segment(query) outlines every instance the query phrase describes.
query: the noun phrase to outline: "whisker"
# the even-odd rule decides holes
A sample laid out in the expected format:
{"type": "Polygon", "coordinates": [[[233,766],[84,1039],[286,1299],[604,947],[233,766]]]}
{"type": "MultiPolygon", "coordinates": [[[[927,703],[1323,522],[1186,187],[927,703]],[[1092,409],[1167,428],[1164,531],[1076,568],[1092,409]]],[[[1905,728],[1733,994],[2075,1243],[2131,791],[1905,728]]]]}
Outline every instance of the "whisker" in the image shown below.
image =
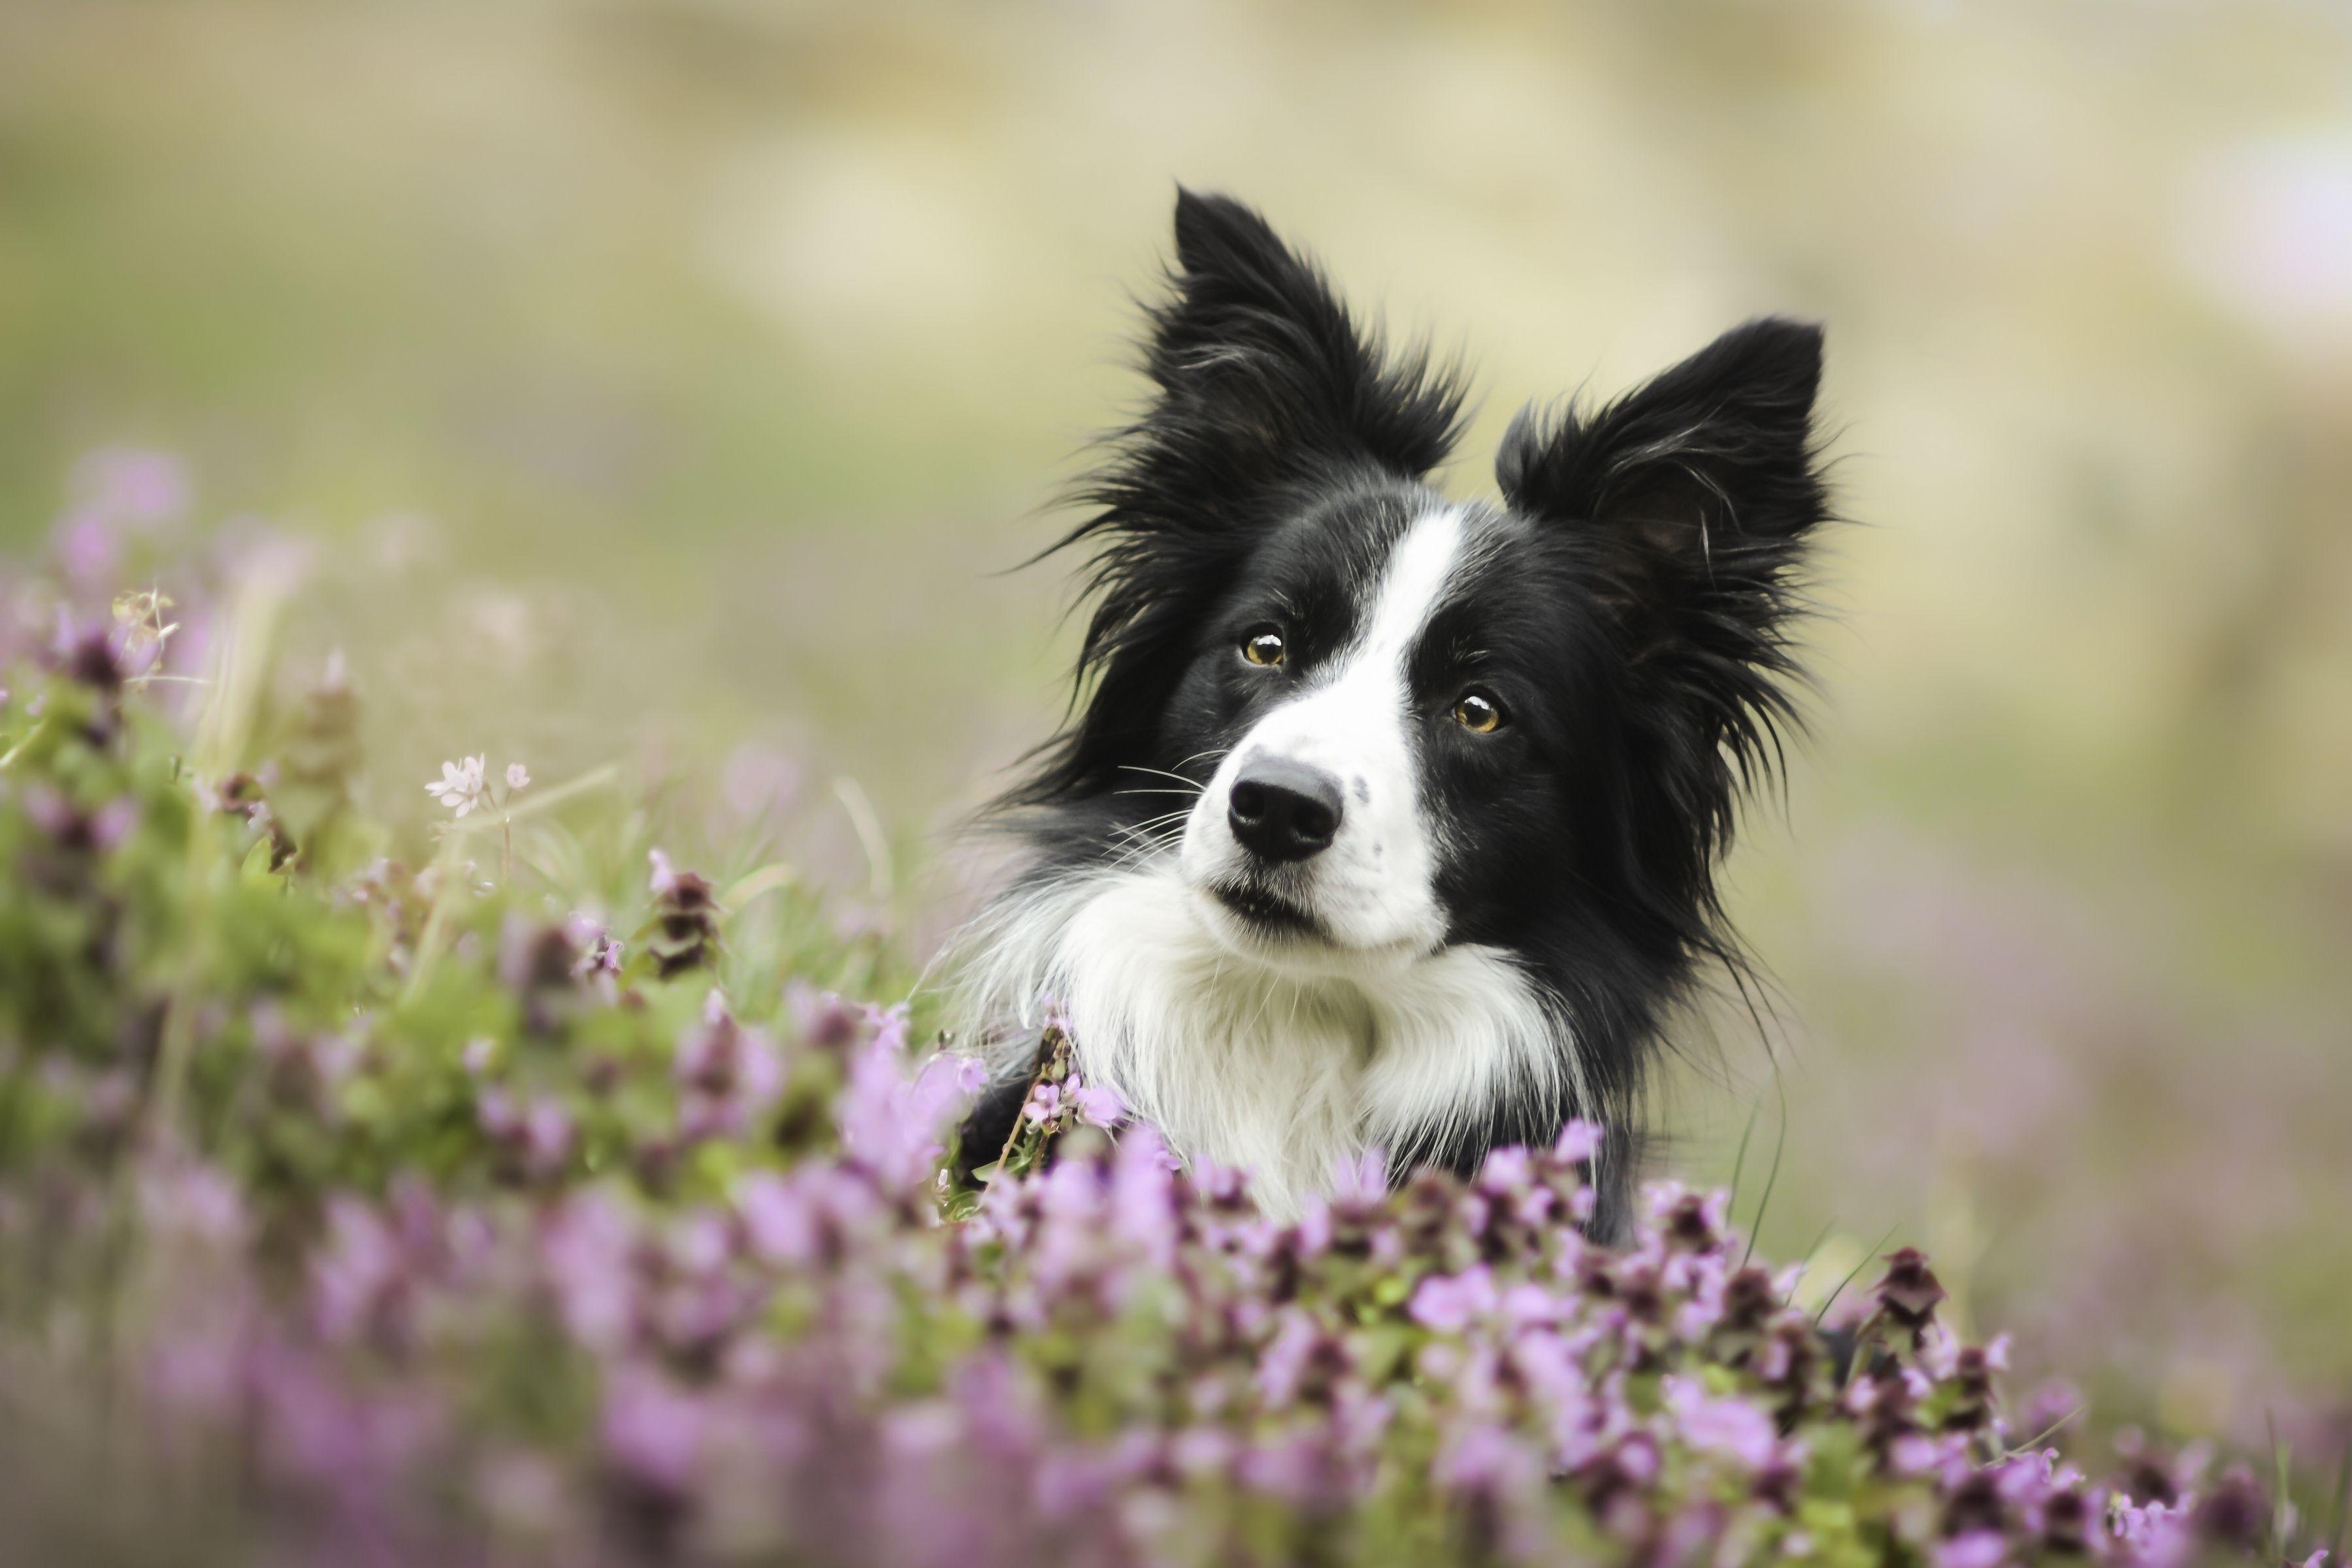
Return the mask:
{"type": "Polygon", "coordinates": [[[1118,826],[1115,831],[1123,837],[1131,839],[1149,837],[1166,829],[1177,826],[1182,819],[1181,816],[1153,819],[1146,823],[1118,826]]]}
{"type": "Polygon", "coordinates": [[[1120,847],[1107,863],[1107,869],[1122,870],[1170,847],[1179,840],[1181,835],[1171,834],[1161,837],[1142,834],[1132,836],[1129,841],[1120,847]]]}
{"type": "Polygon", "coordinates": [[[1193,814],[1189,807],[1160,814],[1136,823],[1113,825],[1113,830],[1118,834],[1130,836],[1183,824],[1193,814]]]}
{"type": "Polygon", "coordinates": [[[1144,827],[1185,820],[1192,815],[1193,807],[1188,806],[1160,814],[1137,823],[1119,825],[1123,830],[1144,827]]]}
{"type": "Polygon", "coordinates": [[[1121,771],[1132,771],[1170,779],[1185,784],[1197,793],[1207,787],[1199,782],[1181,773],[1155,768],[1145,767],[1134,764],[1118,764],[1121,771]]]}

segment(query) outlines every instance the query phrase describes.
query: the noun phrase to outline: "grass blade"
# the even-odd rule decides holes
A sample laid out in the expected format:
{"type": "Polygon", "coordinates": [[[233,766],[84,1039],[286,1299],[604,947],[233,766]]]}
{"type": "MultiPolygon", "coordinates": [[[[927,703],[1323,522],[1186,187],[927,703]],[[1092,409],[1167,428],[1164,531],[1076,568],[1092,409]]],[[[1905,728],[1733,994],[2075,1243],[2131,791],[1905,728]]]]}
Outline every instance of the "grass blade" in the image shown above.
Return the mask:
{"type": "Polygon", "coordinates": [[[720,898],[721,906],[730,912],[740,912],[744,906],[765,894],[792,887],[797,879],[797,873],[790,864],[779,861],[762,866],[733,883],[720,898]]]}
{"type": "Polygon", "coordinates": [[[2012,1458],[2036,1449],[2045,1441],[2088,1409],[2088,1401],[2077,1405],[2032,1437],[2010,1448],[2004,1457],[2012,1458]]]}
{"type": "Polygon", "coordinates": [[[439,830],[446,838],[460,838],[545,814],[581,795],[614,785],[620,780],[618,765],[606,763],[562,784],[532,794],[529,798],[493,812],[484,811],[441,826],[439,830]]]}
{"type": "Polygon", "coordinates": [[[1751,1137],[1761,1110],[1761,1097],[1759,1093],[1754,1100],[1736,1152],[1734,1168],[1728,1184],[1727,1213],[1736,1215],[1745,1162],[1751,1137]]]}
{"type": "Polygon", "coordinates": [[[1788,1127],[1788,1114],[1784,1082],[1776,1061],[1774,1065],[1774,1080],[1779,1100],[1779,1130],[1766,1186],[1749,1226],[1747,1246],[1743,1253],[1741,1267],[1746,1268],[1752,1258],[1757,1239],[1775,1188],[1784,1150],[1788,1127]]]}
{"type": "Polygon", "coordinates": [[[1891,1224],[1888,1228],[1839,1283],[1816,1314],[1814,1323],[1817,1328],[1824,1321],[1827,1314],[1846,1287],[1880,1251],[1895,1233],[1896,1226],[1891,1224]]]}
{"type": "Polygon", "coordinates": [[[2338,1469],[2331,1509],[2327,1542],[2329,1554],[2327,1562],[2341,1568],[2348,1501],[2352,1501],[2352,1431],[2347,1431],[2338,1469]]]}

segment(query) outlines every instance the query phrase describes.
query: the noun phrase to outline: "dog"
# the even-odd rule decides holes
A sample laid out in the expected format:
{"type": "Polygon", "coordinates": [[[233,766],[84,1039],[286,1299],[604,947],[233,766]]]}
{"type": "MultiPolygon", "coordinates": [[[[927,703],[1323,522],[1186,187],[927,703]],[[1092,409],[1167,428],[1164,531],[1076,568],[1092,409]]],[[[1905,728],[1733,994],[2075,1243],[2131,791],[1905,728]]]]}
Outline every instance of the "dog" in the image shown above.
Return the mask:
{"type": "Polygon", "coordinates": [[[955,944],[966,1007],[996,1071],[963,1131],[966,1166],[991,1159],[1021,1112],[1046,1006],[1066,1016],[1077,1068],[1188,1157],[1244,1169],[1265,1212],[1288,1217],[1377,1149],[1392,1181],[1423,1165],[1472,1174],[1494,1148],[1550,1142],[1574,1117],[1600,1124],[1592,1237],[1625,1228],[1646,1083],[1671,1026],[1716,975],[1752,978],[1716,882],[1742,799],[1776,775],[1803,679],[1788,632],[1801,605],[1808,540],[1830,514],[1813,425],[1822,342],[1818,326],[1769,316],[1738,326],[1638,389],[1594,409],[1528,407],[1509,426],[1496,459],[1501,503],[1448,496],[1430,482],[1462,433],[1464,381],[1423,349],[1393,352],[1255,211],[1230,197],[1179,191],[1168,292],[1148,310],[1142,356],[1152,395],[1070,497],[1087,513],[1055,548],[1084,552],[1087,619],[1068,720],[996,806],[1026,863],[955,944]]]}

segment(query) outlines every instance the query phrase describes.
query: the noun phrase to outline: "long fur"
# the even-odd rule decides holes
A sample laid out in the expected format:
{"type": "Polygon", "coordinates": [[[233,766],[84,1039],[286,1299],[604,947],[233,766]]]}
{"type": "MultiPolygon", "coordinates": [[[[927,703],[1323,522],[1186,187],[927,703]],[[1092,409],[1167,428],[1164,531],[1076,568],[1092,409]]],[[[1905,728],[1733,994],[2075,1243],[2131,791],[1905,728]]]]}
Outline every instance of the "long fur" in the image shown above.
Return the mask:
{"type": "Polygon", "coordinates": [[[1746,973],[1715,885],[1741,797],[1777,769],[1797,670],[1787,637],[1806,537],[1828,510],[1811,433],[1821,353],[1818,329],[1777,319],[1748,322],[1641,388],[1591,412],[1522,413],[1497,454],[1503,506],[1444,498],[1427,480],[1457,440],[1462,382],[1419,350],[1392,353],[1249,208],[1180,192],[1169,294],[1148,312],[1143,363],[1154,395],[1074,494],[1087,513],[1061,543],[1083,553],[1091,604],[1070,717],[997,808],[1028,852],[1026,868],[956,944],[966,1005],[1002,1071],[965,1142],[992,1150],[1015,1114],[1045,1004],[1068,1014],[1081,1067],[1188,1153],[1251,1168],[1262,1203],[1286,1214],[1372,1147],[1400,1173],[1423,1163],[1470,1171],[1496,1146],[1550,1139],[1571,1115],[1605,1126],[1597,1234],[1622,1225],[1649,1066],[1707,970],[1746,973]],[[1328,842],[1274,850],[1239,803],[1277,766],[1328,805],[1328,842]],[[1485,732],[1458,719],[1472,697],[1504,715],[1485,732]]]}

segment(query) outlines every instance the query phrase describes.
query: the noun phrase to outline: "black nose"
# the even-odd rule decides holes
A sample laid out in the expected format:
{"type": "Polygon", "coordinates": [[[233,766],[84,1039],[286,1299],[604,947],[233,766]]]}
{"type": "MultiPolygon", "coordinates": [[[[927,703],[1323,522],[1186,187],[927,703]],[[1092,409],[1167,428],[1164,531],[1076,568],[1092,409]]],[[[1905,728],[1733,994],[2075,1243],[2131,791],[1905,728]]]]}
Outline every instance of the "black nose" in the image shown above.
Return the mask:
{"type": "Polygon", "coordinates": [[[1256,759],[1246,764],[1230,788],[1228,819],[1233,834],[1244,847],[1264,859],[1285,862],[1307,858],[1331,845],[1342,816],[1342,795],[1339,781],[1317,768],[1285,759],[1256,759]]]}

